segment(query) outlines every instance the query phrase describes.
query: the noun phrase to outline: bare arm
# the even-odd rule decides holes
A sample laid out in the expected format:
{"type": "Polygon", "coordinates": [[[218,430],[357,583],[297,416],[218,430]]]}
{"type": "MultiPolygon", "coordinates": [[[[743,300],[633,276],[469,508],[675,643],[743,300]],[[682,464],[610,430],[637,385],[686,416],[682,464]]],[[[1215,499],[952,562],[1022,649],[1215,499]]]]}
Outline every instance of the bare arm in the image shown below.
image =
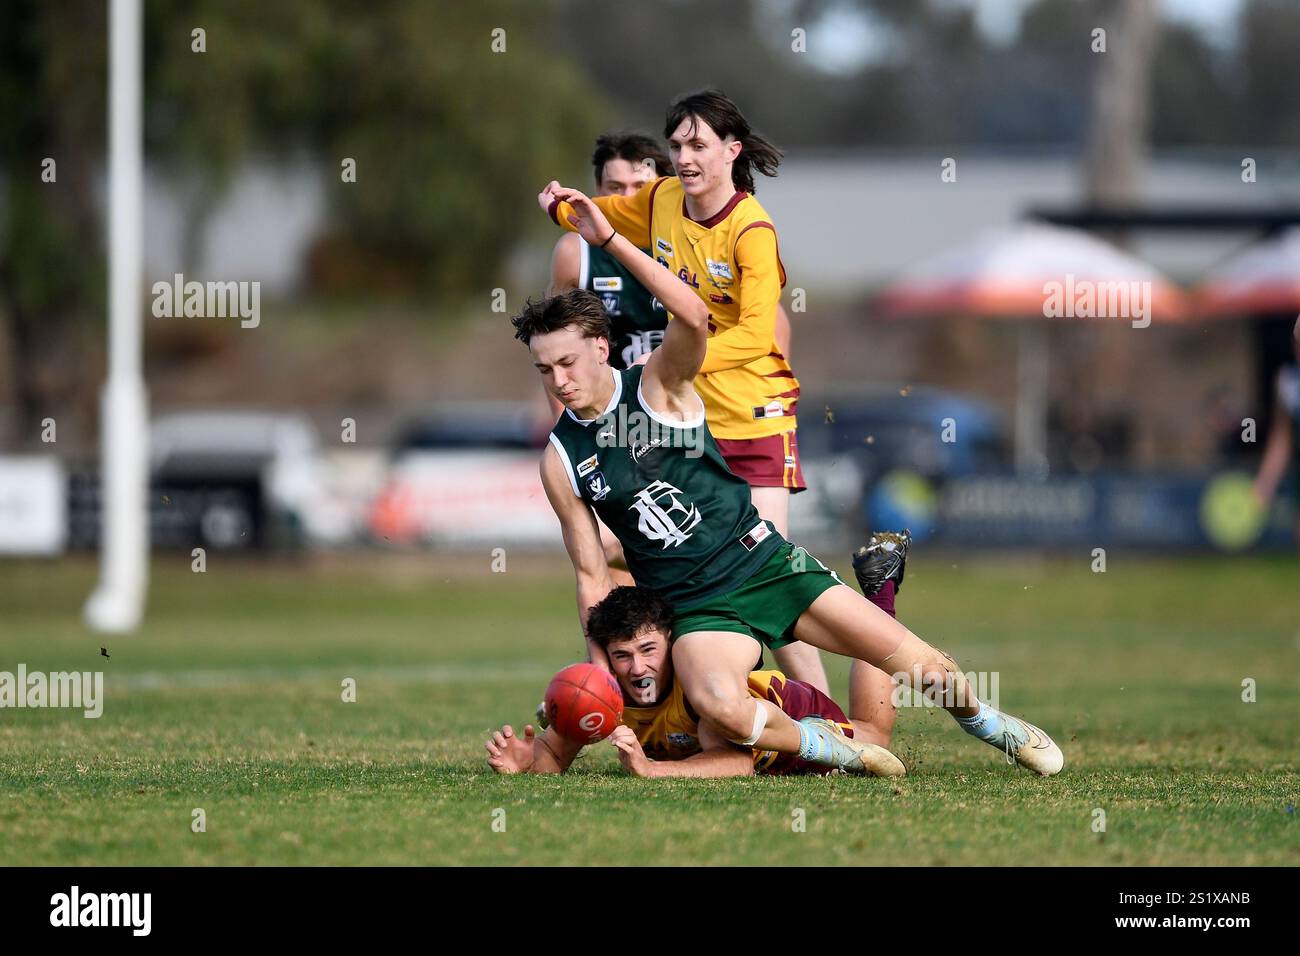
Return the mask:
{"type": "Polygon", "coordinates": [[[693,290],[622,235],[613,231],[603,212],[603,207],[576,190],[557,186],[553,195],[564,202],[563,208],[571,210],[570,220],[581,236],[591,244],[604,247],[620,261],[647,290],[659,300],[672,315],[661,346],[651,354],[642,377],[643,394],[655,410],[675,412],[687,419],[696,417],[700,410],[700,402],[693,389],[693,382],[704,360],[707,348],[710,313],[707,306],[693,290]]]}
{"type": "Polygon", "coordinates": [[[715,778],[753,775],[753,751],[739,746],[723,738],[706,723],[701,721],[700,729],[701,752],[683,760],[655,761],[646,756],[633,731],[624,725],[615,729],[609,739],[619,751],[619,758],[625,768],[636,777],[663,778],[674,777],[715,778]]]}
{"type": "Polygon", "coordinates": [[[580,239],[577,234],[565,233],[555,244],[552,257],[550,282],[546,292],[547,296],[553,296],[560,292],[577,288],[579,284],[581,256],[580,239]]]}
{"type": "Polygon", "coordinates": [[[575,493],[568,474],[554,446],[550,444],[544,453],[540,469],[543,487],[561,526],[564,542],[575,571],[578,611],[591,662],[609,671],[608,659],[604,650],[585,637],[590,608],[604,599],[613,588],[595,517],[589,506],[575,493]]]}
{"type": "MultiPolygon", "coordinates": [[[[644,185],[637,193],[630,196],[602,196],[590,201],[599,207],[614,229],[641,247],[649,247],[650,199],[654,190],[654,183],[644,185]]],[[[571,193],[584,194],[564,186],[553,180],[537,195],[540,208],[558,225],[567,230],[582,232],[572,218],[575,211],[571,203],[571,193]]],[[[592,242],[592,237],[584,235],[588,242],[592,242]]],[[[603,234],[597,242],[603,241],[603,234]]]]}
{"type": "Polygon", "coordinates": [[[1291,419],[1284,405],[1279,401],[1276,406],[1272,424],[1254,486],[1256,495],[1260,501],[1267,503],[1271,501],[1286,470],[1293,452],[1293,435],[1291,419]]]}

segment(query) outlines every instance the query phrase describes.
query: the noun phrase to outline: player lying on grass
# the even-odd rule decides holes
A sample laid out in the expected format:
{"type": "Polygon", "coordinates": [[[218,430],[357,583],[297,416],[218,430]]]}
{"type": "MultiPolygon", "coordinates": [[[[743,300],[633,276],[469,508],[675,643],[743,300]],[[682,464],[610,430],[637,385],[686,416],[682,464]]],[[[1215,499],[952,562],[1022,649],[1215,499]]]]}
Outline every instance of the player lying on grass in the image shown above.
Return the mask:
{"type": "MultiPolygon", "coordinates": [[[[691,289],[612,229],[597,205],[577,190],[553,191],[572,210],[570,221],[587,241],[609,249],[673,314],[662,343],[645,364],[618,372],[608,365],[608,319],[594,294],[576,289],[527,306],[512,320],[547,388],[567,407],[552,432],[540,466],[543,487],[560,523],[565,545],[575,570],[579,615],[585,634],[589,610],[613,589],[594,517],[598,515],[621,542],[630,572],[639,585],[661,592],[675,608],[672,642],[673,672],[701,716],[723,738],[741,746],[805,757],[829,748],[843,768],[860,763],[860,754],[826,727],[795,721],[772,702],[751,696],[747,679],[761,642],[773,649],[798,641],[868,663],[934,699],[968,732],[1032,771],[1048,776],[1062,769],[1063,753],[1043,730],[979,701],[955,662],[858,594],[807,552],[792,545],[754,510],[748,484],[728,469],[711,434],[694,384],[706,351],[710,310],[691,289]]],[[[606,652],[587,637],[590,660],[609,667],[606,652]]]]}
{"type": "MultiPolygon", "coordinates": [[[[606,651],[625,700],[622,722],[609,737],[625,769],[637,777],[724,777],[763,774],[825,773],[839,768],[862,774],[899,777],[906,771],[896,756],[863,737],[889,735],[891,727],[879,728],[845,716],[839,705],[811,685],[788,678],[776,670],[758,670],[748,674],[747,689],[754,698],[770,702],[794,721],[819,728],[859,754],[860,763],[850,768],[841,768],[828,748],[810,759],[747,748],[727,740],[701,719],[674,675],[670,647],[674,609],[661,595],[644,588],[624,586],[616,588],[589,612],[588,637],[606,651]]],[[[520,739],[507,724],[487,741],[488,764],[498,773],[559,773],[565,771],[585,745],[557,734],[550,726],[537,735],[529,724],[520,739]]]]}

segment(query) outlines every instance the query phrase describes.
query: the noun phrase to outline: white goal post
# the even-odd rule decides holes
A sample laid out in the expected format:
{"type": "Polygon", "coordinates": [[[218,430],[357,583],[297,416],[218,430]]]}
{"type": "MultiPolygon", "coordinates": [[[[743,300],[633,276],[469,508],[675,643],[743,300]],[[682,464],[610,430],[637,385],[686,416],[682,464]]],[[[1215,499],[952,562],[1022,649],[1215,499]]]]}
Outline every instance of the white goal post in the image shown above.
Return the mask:
{"type": "Polygon", "coordinates": [[[87,625],[100,632],[123,633],[136,629],[141,621],[147,589],[149,538],[147,503],[148,475],[147,397],[142,372],[141,282],[142,278],[142,107],[142,0],[112,0],[110,9],[109,90],[109,160],[108,251],[110,268],[108,376],[101,396],[101,519],[99,584],[84,606],[87,625]]]}

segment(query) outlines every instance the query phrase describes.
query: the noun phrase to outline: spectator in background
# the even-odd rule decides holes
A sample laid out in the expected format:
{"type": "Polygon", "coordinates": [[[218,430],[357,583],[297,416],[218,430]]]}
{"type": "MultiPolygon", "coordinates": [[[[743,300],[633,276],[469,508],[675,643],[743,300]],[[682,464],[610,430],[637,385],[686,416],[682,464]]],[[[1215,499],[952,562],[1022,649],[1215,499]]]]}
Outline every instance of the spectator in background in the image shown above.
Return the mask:
{"type": "MultiPolygon", "coordinates": [[[[1255,493],[1263,505],[1271,503],[1282,480],[1289,468],[1297,465],[1297,451],[1300,447],[1300,320],[1298,320],[1294,347],[1296,361],[1283,366],[1278,373],[1276,387],[1276,403],[1272,424],[1255,481],[1255,493]]],[[[1295,532],[1300,543],[1300,521],[1295,532]]]]}

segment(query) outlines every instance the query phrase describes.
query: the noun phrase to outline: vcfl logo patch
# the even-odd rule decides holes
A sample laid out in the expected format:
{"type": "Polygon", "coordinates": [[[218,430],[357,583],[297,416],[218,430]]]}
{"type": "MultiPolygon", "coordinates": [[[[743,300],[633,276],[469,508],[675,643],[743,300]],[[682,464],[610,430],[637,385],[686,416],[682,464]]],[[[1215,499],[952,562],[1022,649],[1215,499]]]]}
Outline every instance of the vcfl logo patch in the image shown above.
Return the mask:
{"type": "Polygon", "coordinates": [[[149,936],[151,929],[151,893],[89,893],[82,895],[77,885],[73,885],[69,893],[56,893],[51,898],[50,925],[56,927],[131,927],[135,936],[149,936]]]}

